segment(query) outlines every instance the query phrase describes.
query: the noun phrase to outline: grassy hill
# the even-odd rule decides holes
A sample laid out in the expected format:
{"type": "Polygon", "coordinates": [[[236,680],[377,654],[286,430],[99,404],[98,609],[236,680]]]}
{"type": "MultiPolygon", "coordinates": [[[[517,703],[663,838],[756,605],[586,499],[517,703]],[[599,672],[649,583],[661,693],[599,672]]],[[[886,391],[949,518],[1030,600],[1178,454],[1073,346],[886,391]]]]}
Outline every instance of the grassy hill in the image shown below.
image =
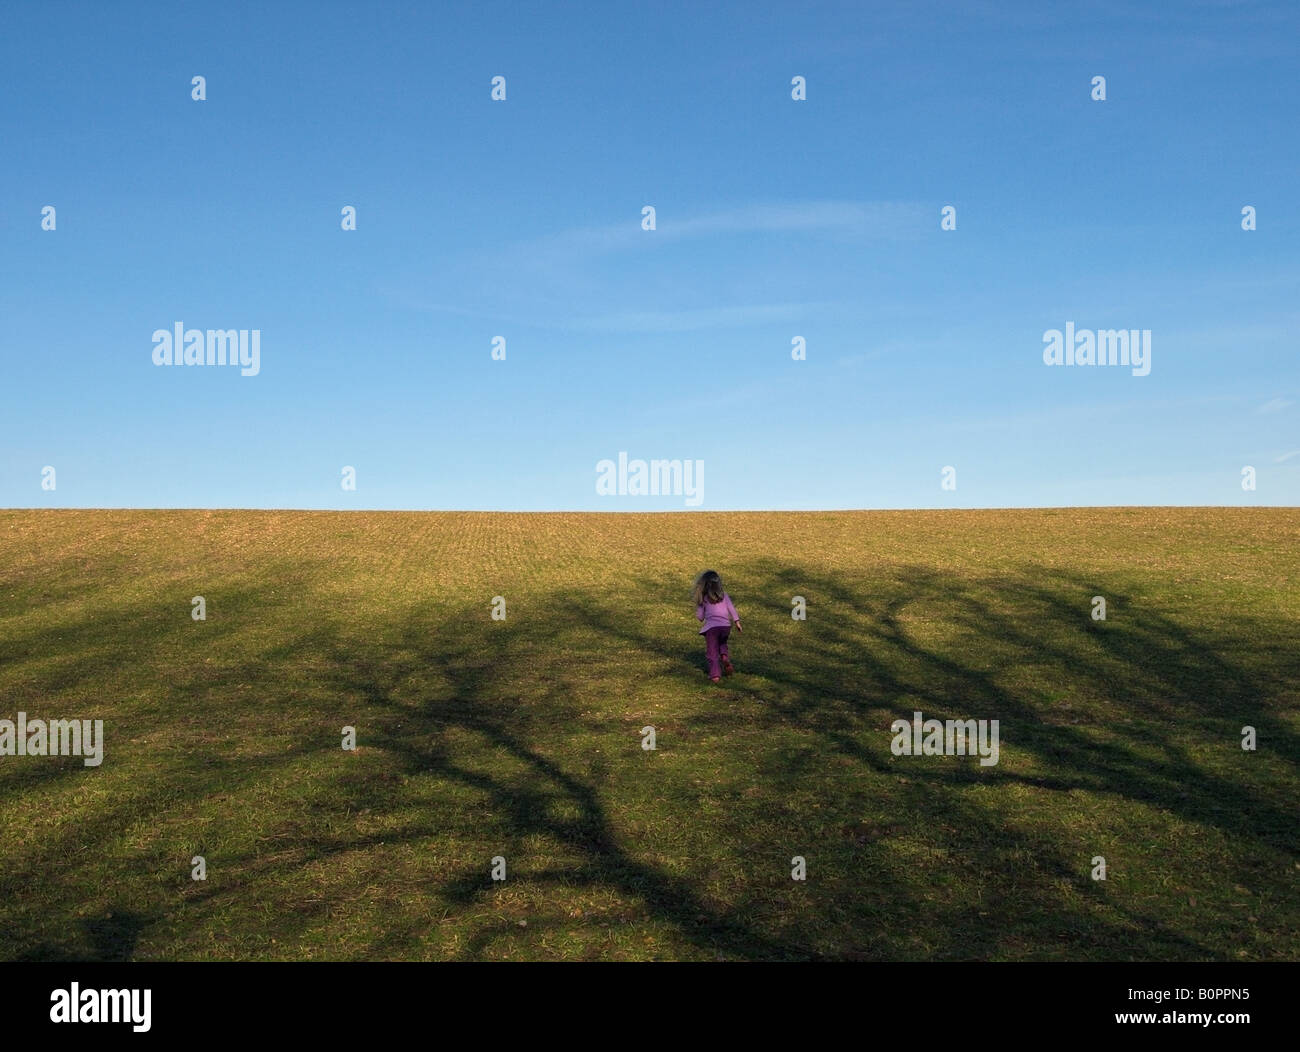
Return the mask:
{"type": "Polygon", "coordinates": [[[0,757],[0,957],[7,959],[648,959],[1300,959],[1300,511],[1293,509],[1071,509],[1067,510],[663,515],[100,511],[0,511],[0,718],[104,718],[105,762],[93,769],[74,757],[0,757]],[[1000,720],[1000,761],[892,755],[890,722],[919,710],[927,717],[1000,720]],[[704,567],[720,570],[745,624],[731,644],[738,675],[710,685],[687,590],[704,567]],[[1242,726],[1257,728],[1258,750],[1241,749],[1242,726]],[[807,621],[790,618],[792,596],[807,599],[807,621]],[[794,855],[807,859],[807,881],[790,879],[794,855]],[[358,750],[341,749],[343,726],[356,727],[358,750]],[[507,880],[490,879],[493,856],[505,856],[507,880]],[[193,856],[206,858],[207,880],[191,880],[193,856]],[[204,596],[207,620],[191,619],[191,597],[204,596]],[[506,598],[506,621],[491,620],[493,596],[506,598]],[[1106,597],[1107,620],[1090,617],[1095,595],[1106,597]],[[641,749],[644,726],[656,728],[657,750],[641,749]],[[1090,879],[1096,855],[1106,858],[1107,880],[1090,879]]]}

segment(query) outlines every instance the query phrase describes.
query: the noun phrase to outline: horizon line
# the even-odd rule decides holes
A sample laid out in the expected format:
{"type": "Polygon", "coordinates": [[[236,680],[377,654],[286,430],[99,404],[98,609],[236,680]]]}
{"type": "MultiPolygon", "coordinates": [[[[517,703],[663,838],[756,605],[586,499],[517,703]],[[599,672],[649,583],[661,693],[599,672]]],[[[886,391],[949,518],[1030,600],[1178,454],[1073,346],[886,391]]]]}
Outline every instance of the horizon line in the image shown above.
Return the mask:
{"type": "Polygon", "coordinates": [[[321,514],[472,514],[495,515],[676,515],[725,514],[784,514],[946,512],[1085,510],[1300,510],[1300,505],[1270,504],[1167,504],[1163,505],[1082,504],[1078,505],[1008,505],[965,507],[835,507],[794,509],[778,508],[596,510],[588,509],[414,508],[305,508],[301,507],[187,506],[62,506],[58,507],[12,506],[0,507],[0,512],[94,512],[98,511],[147,512],[249,512],[321,514]]]}

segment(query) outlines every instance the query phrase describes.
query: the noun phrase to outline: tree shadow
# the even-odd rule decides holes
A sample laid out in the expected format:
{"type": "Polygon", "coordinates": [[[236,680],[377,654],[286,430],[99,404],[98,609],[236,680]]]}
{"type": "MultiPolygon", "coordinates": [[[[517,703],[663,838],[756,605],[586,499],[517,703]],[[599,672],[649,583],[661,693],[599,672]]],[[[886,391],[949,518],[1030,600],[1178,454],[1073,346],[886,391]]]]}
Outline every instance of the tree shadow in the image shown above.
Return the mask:
{"type": "MultiPolygon", "coordinates": [[[[1047,773],[1019,774],[967,764],[920,764],[906,769],[910,787],[901,822],[943,827],[949,852],[965,856],[993,887],[1006,857],[1033,859],[1035,907],[1072,932],[1074,946],[1096,953],[1213,958],[1224,955],[1153,917],[1139,915],[1086,877],[1087,858],[1050,837],[991,824],[990,816],[953,793],[964,786],[1017,784],[1041,791],[1114,794],[1295,856],[1296,830],[1283,803],[1194,762],[1185,749],[1145,723],[1109,725],[1110,741],[1098,742],[1086,707],[1075,725],[1049,720],[1051,705],[1000,684],[995,670],[916,641],[905,613],[918,602],[948,611],[953,627],[974,637],[960,652],[995,658],[1028,651],[1067,687],[1095,663],[1098,646],[1109,667],[1110,703],[1154,720],[1178,709],[1235,747],[1243,708],[1294,771],[1295,740],[1284,723],[1258,701],[1288,683],[1291,668],[1249,646],[1249,636],[1197,637],[1164,615],[1147,610],[1122,635],[1100,636],[1088,615],[1088,598],[1101,587],[1031,569],[1020,578],[974,581],[944,577],[921,567],[904,568],[868,603],[834,576],[769,563],[749,565],[744,575],[750,595],[775,596],[792,589],[816,595],[834,614],[817,623],[815,641],[780,647],[761,642],[742,657],[751,676],[778,689],[733,687],[761,698],[761,710],[744,718],[772,728],[796,728],[811,736],[815,748],[792,763],[769,762],[764,773],[774,790],[835,754],[879,775],[897,776],[901,766],[888,755],[888,719],[871,724],[874,713],[909,716],[914,704],[936,718],[996,717],[1010,746],[1038,760],[1047,773]],[[1064,883],[1080,898],[1096,900],[1113,919],[1065,905],[1055,889],[1064,883]],[[864,728],[875,734],[875,745],[864,744],[864,728]]],[[[563,696],[581,688],[577,677],[553,666],[537,683],[518,681],[529,660],[511,642],[485,646],[485,629],[468,610],[432,624],[409,617],[400,648],[407,660],[367,663],[344,643],[333,654],[337,687],[404,716],[403,732],[387,731],[377,744],[403,759],[406,769],[461,783],[482,792],[492,813],[503,815],[517,844],[539,835],[560,844],[583,861],[552,873],[530,872],[530,881],[601,885],[641,900],[648,915],[673,926],[701,949],[749,958],[807,958],[825,955],[805,933],[779,933],[743,921],[744,908],[712,908],[689,881],[669,877],[644,862],[618,837],[599,788],[533,748],[517,706],[537,706],[557,719],[579,719],[563,696]],[[438,742],[451,728],[472,732],[526,773],[513,779],[462,766],[438,742]],[[394,703],[389,689],[422,662],[439,663],[450,680],[449,698],[434,703],[394,703]],[[576,817],[559,820],[548,815],[555,797],[576,806],[576,817]]],[[[646,627],[645,613],[594,592],[551,597],[549,622],[527,627],[529,649],[562,651],[567,640],[595,640],[585,652],[650,655],[681,687],[700,686],[698,640],[675,642],[646,627]]],[[[902,892],[862,896],[869,921],[910,916],[936,933],[929,956],[979,958],[1005,950],[1005,931],[996,920],[972,925],[960,906],[946,915],[902,892]]],[[[471,870],[447,887],[451,900],[464,904],[491,891],[482,870],[471,870]]],[[[680,600],[663,581],[642,580],[633,589],[647,609],[680,600]]],[[[857,846],[888,869],[882,843],[857,846]]],[[[865,920],[848,907],[842,937],[865,920]]],[[[840,956],[873,956],[872,949],[850,950],[841,943],[840,956]]],[[[486,942],[475,938],[465,953],[481,953],[486,942]]],[[[882,947],[881,957],[897,955],[897,945],[882,947]]],[[[765,638],[753,629],[738,642],[765,638]]]]}
{"type": "MultiPolygon", "coordinates": [[[[1130,895],[1087,877],[1092,854],[1149,855],[1149,844],[1100,844],[1093,826],[1080,833],[1051,816],[1085,793],[1144,808],[1149,819],[1212,831],[1238,848],[1207,884],[1252,884],[1277,902],[1276,931],[1296,919],[1294,871],[1251,861],[1300,851],[1294,805],[1300,744],[1287,718],[1300,672],[1296,650],[1279,644],[1287,627],[1245,617],[1196,622],[1135,601],[1132,581],[1084,579],[1030,563],[1011,576],[946,575],[924,566],[888,566],[861,584],[793,561],[739,560],[733,577],[746,631],[731,641],[740,674],[714,689],[703,677],[702,646],[679,582],[656,578],[530,596],[527,616],[493,624],[480,603],[414,602],[396,607],[381,624],[320,616],[247,658],[229,661],[175,686],[172,698],[192,701],[196,685],[218,700],[250,684],[276,700],[290,690],[332,700],[333,710],[300,702],[293,729],[301,741],[255,763],[223,761],[219,777],[177,768],[147,791],[204,798],[230,793],[241,808],[260,779],[304,758],[339,760],[326,787],[384,822],[382,832],[361,832],[350,809],[327,834],[281,818],[278,831],[294,849],[287,860],[249,846],[223,854],[222,866],[242,879],[185,890],[184,903],[200,924],[249,896],[270,895],[276,874],[404,845],[425,848],[483,815],[482,862],[455,867],[428,893],[441,907],[468,912],[500,890],[488,877],[487,856],[501,852],[533,891],[606,893],[637,908],[627,921],[666,928],[697,955],[766,960],[1051,958],[1227,959],[1236,921],[1220,908],[1215,931],[1200,932],[1165,903],[1134,905],[1130,895]],[[895,758],[888,725],[917,710],[929,717],[999,719],[1005,758],[991,769],[964,758],[895,758]],[[646,759],[638,740],[642,693],[656,696],[664,749],[687,766],[628,774],[646,759]],[[643,825],[681,826],[686,864],[672,866],[639,839],[643,825]],[[381,759],[354,773],[334,733],[349,721],[381,759]],[[1256,725],[1274,768],[1262,775],[1238,745],[1242,723],[1256,725]],[[413,817],[406,793],[411,782],[436,786],[435,802],[413,817]],[[788,878],[791,855],[806,854],[815,877],[802,887],[788,878]],[[1111,596],[1112,621],[1091,621],[1091,595],[1111,596]],[[806,596],[810,620],[792,622],[788,598],[806,596]],[[703,805],[724,793],[726,817],[704,818],[703,805]],[[546,862],[529,864],[542,843],[546,862]]],[[[108,846],[141,803],[131,798],[48,844],[15,873],[28,880],[77,837],[108,846]]],[[[113,910],[115,925],[84,929],[96,959],[127,959],[135,950],[143,915],[113,910]]],[[[374,957],[417,953],[424,913],[396,917],[369,942],[374,957]]],[[[454,954],[463,959],[490,957],[519,933],[509,919],[483,918],[454,954]]],[[[275,919],[286,953],[319,919],[286,911],[275,919]]],[[[24,653],[67,643],[67,625],[23,636],[24,653]]],[[[69,950],[29,937],[19,959],[51,959],[69,950]]],[[[560,933],[579,922],[534,915],[528,935],[560,933]]],[[[253,613],[267,597],[248,581],[233,608],[253,613]]],[[[100,654],[63,668],[64,677],[93,676],[100,654]]],[[[83,625],[72,642],[107,647],[97,629],[83,625]]],[[[34,793],[51,775],[15,787],[34,793]]]]}
{"type": "Polygon", "coordinates": [[[133,959],[137,942],[141,934],[154,919],[126,910],[108,912],[101,916],[81,919],[77,925],[81,938],[75,941],[73,949],[66,943],[41,943],[27,949],[13,959],[18,962],[51,962],[60,963],[103,962],[125,962],[133,959]]]}

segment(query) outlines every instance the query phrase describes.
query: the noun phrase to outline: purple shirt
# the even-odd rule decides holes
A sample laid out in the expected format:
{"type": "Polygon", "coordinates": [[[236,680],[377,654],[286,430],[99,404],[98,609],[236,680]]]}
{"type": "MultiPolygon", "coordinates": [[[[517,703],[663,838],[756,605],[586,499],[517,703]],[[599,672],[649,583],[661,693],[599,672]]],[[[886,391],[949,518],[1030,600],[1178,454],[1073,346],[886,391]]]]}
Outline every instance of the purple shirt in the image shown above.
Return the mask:
{"type": "Polygon", "coordinates": [[[739,617],[729,595],[724,593],[722,601],[715,603],[706,601],[697,606],[696,617],[703,622],[699,634],[704,634],[708,629],[718,627],[730,627],[733,621],[738,621],[739,617]]]}

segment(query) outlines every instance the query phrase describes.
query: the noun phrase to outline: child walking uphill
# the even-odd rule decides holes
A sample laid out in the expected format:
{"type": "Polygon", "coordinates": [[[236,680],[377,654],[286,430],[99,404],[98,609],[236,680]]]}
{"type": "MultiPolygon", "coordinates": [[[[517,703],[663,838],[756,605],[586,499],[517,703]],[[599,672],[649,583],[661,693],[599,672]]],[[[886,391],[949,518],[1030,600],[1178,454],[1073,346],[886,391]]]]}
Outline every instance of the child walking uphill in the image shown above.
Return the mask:
{"type": "Polygon", "coordinates": [[[738,632],[742,631],[738,615],[730,597],[724,590],[719,574],[711,570],[706,570],[697,577],[694,584],[694,596],[696,604],[696,618],[702,622],[700,632],[705,638],[710,680],[715,683],[720,682],[720,670],[729,676],[735,670],[730,660],[727,642],[733,621],[738,632]]]}

